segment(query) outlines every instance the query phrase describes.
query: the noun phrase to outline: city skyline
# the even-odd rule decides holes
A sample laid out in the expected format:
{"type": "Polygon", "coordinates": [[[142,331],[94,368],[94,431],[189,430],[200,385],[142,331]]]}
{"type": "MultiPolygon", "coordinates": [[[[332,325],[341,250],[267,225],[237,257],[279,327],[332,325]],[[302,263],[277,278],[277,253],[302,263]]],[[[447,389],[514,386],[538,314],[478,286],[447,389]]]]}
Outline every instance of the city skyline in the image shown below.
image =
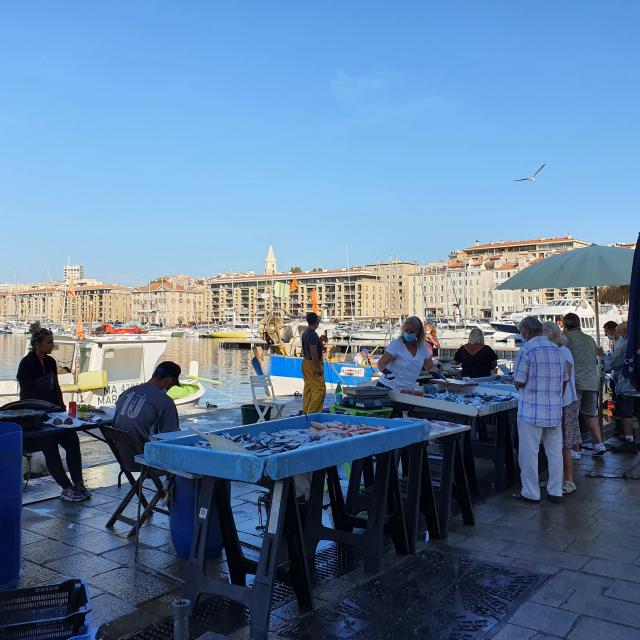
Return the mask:
{"type": "Polygon", "coordinates": [[[533,6],[501,1],[491,5],[411,2],[400,7],[368,2],[311,6],[297,3],[226,5],[195,2],[187,6],[147,2],[71,5],[5,3],[0,10],[0,81],[4,89],[0,120],[0,215],[7,238],[0,261],[0,281],[39,279],[45,259],[53,266],[71,260],[89,265],[95,277],[126,282],[133,267],[139,278],[182,271],[198,275],[251,268],[267,243],[277,244],[283,263],[346,265],[345,243],[352,265],[396,255],[408,260],[429,261],[444,257],[441,247],[463,246],[500,236],[513,238],[572,233],[608,244],[636,234],[639,191],[636,150],[640,144],[635,112],[640,88],[633,79],[640,60],[634,28],[640,17],[639,4],[540,0],[533,6]],[[535,183],[512,182],[546,163],[535,183]]]}
{"type": "MultiPolygon", "coordinates": [[[[91,265],[65,263],[62,267],[50,269],[47,262],[47,278],[37,278],[30,281],[17,279],[0,281],[0,286],[8,287],[34,284],[59,283],[66,281],[64,275],[68,267],[82,269],[82,279],[92,282],[98,282],[129,287],[142,287],[162,279],[189,278],[195,280],[210,280],[219,276],[242,275],[260,275],[266,272],[265,255],[271,249],[275,250],[277,271],[273,272],[277,275],[291,273],[291,269],[300,269],[306,273],[319,269],[329,271],[346,270],[348,265],[324,264],[290,264],[280,259],[280,253],[277,246],[269,245],[263,249],[262,258],[254,256],[248,268],[244,269],[229,268],[206,274],[198,274],[188,273],[185,269],[169,272],[153,274],[147,279],[137,276],[132,276],[127,280],[117,280],[107,274],[105,278],[93,272],[91,265]]],[[[349,269],[357,269],[376,264],[383,264],[389,260],[404,263],[413,263],[417,265],[441,262],[457,252],[473,248],[476,242],[466,246],[452,247],[445,251],[440,258],[433,260],[410,260],[401,255],[387,256],[382,259],[370,259],[358,264],[349,263],[349,269]]],[[[504,238],[489,240],[488,245],[507,245],[511,243],[521,243],[527,241],[550,240],[565,238],[591,243],[590,241],[570,233],[562,236],[541,236],[529,238],[504,238]]],[[[635,247],[635,239],[618,238],[612,244],[623,246],[635,247]]]]}

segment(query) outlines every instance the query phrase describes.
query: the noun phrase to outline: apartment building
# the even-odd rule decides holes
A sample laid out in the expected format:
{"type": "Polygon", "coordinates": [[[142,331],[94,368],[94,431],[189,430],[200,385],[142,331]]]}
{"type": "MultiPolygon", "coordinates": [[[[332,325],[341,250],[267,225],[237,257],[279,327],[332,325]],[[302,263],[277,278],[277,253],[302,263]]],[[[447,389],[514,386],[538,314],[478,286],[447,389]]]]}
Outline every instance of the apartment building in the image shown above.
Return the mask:
{"type": "Polygon", "coordinates": [[[125,321],[131,317],[131,290],[120,285],[98,284],[97,285],[61,288],[54,287],[31,289],[33,288],[0,292],[0,319],[6,320],[13,319],[31,322],[38,321],[59,324],[76,322],[81,312],[83,322],[91,319],[95,323],[111,323],[119,321],[125,321]]]}

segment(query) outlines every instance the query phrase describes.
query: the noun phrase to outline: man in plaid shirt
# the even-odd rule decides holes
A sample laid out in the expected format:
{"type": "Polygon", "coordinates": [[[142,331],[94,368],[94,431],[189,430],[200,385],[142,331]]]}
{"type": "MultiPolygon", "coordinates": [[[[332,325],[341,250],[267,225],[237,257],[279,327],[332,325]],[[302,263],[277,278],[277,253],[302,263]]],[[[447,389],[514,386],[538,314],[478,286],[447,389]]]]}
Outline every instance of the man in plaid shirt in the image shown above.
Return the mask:
{"type": "Polygon", "coordinates": [[[564,359],[558,347],[542,335],[543,329],[542,324],[536,317],[528,316],[520,324],[520,332],[525,341],[518,354],[514,369],[514,382],[520,393],[517,420],[519,443],[519,463],[521,471],[521,493],[513,495],[518,499],[530,502],[540,502],[540,493],[538,471],[538,452],[542,441],[547,456],[549,477],[547,487],[548,499],[554,502],[560,502],[562,498],[563,465],[562,456],[562,402],[564,386],[568,380],[564,359]]]}

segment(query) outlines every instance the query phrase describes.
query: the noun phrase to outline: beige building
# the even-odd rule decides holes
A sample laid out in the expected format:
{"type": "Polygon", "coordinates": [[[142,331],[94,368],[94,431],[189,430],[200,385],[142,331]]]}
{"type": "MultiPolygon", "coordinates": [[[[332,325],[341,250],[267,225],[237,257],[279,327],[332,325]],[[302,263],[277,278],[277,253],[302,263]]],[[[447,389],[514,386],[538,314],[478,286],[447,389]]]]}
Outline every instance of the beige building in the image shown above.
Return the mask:
{"type": "Polygon", "coordinates": [[[453,252],[448,260],[419,266],[416,276],[416,312],[422,316],[475,318],[488,320],[557,298],[568,297],[582,297],[590,300],[591,291],[581,289],[547,289],[540,291],[497,291],[498,286],[524,268],[553,254],[588,246],[586,242],[567,236],[562,237],[480,244],[453,252]]]}
{"type": "Polygon", "coordinates": [[[300,317],[312,309],[314,298],[321,315],[324,319],[339,320],[349,318],[366,318],[379,317],[380,283],[378,276],[366,267],[334,270],[318,270],[295,273],[277,273],[265,275],[247,274],[221,274],[208,282],[211,292],[211,320],[216,323],[255,322],[269,313],[277,313],[284,316],[300,317]]]}
{"type": "Polygon", "coordinates": [[[63,289],[54,287],[0,292],[0,319],[11,319],[31,322],[38,321],[59,324],[72,324],[76,322],[80,311],[84,323],[91,318],[94,323],[110,323],[118,321],[125,321],[131,317],[131,290],[119,285],[99,284],[97,285],[73,287],[63,289]]]}
{"type": "Polygon", "coordinates": [[[210,315],[209,288],[204,285],[202,281],[197,281],[186,276],[164,277],[155,280],[146,285],[142,285],[133,289],[131,295],[131,303],[132,319],[143,324],[151,323],[171,327],[182,325],[208,322],[210,315]]]}

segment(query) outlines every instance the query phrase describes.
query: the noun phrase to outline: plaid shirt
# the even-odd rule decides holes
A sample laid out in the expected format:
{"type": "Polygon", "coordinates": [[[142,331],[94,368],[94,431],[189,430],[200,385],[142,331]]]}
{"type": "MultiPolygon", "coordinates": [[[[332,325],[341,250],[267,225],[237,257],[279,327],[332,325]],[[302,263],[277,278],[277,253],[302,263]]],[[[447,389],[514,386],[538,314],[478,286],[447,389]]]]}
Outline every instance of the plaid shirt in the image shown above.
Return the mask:
{"type": "Polygon", "coordinates": [[[525,384],[519,391],[518,417],[525,422],[542,427],[561,427],[562,415],[563,381],[568,381],[568,376],[563,357],[558,347],[543,336],[537,336],[527,341],[521,348],[518,354],[514,369],[514,381],[525,384]]]}

